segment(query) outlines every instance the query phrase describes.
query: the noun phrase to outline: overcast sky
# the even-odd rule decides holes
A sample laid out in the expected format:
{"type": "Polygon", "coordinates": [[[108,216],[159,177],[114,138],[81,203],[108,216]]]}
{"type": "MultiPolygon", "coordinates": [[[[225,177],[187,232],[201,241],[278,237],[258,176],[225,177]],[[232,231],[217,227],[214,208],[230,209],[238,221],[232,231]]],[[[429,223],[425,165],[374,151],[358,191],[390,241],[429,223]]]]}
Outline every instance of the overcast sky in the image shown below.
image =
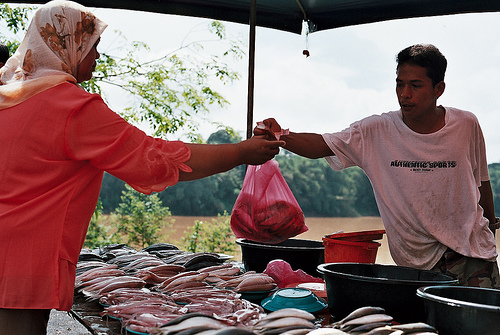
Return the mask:
{"type": "MultiPolygon", "coordinates": [[[[306,36],[257,27],[254,122],[269,117],[275,117],[282,126],[291,130],[323,133],[342,130],[361,118],[399,108],[395,94],[395,55],[404,48],[415,43],[430,43],[436,45],[448,59],[448,68],[445,79],[446,89],[438,103],[471,111],[478,117],[486,139],[488,163],[500,162],[500,25],[500,13],[482,13],[399,20],[334,29],[309,34],[308,47],[311,56],[307,58],[301,52],[306,46],[306,36]]],[[[114,30],[119,30],[130,40],[145,41],[155,54],[162,55],[178,48],[189,31],[197,27],[203,30],[209,20],[178,16],[118,10],[95,9],[94,13],[109,25],[102,37],[101,49],[112,48],[114,30]]],[[[213,110],[210,114],[210,119],[232,126],[245,137],[246,125],[248,57],[234,65],[243,78],[237,83],[219,88],[224,96],[230,100],[232,106],[223,110],[213,110]]],[[[228,33],[248,42],[249,26],[225,22],[228,33]]],[[[203,132],[207,137],[216,128],[204,127],[203,132]]]]}

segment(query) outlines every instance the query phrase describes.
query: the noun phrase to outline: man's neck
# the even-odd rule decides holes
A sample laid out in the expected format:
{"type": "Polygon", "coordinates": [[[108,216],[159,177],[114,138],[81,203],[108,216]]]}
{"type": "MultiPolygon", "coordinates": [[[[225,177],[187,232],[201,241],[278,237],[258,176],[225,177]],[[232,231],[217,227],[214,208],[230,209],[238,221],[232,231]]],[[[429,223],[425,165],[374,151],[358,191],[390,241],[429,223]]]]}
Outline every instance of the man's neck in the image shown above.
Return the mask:
{"type": "Polygon", "coordinates": [[[423,134],[428,134],[433,133],[439,130],[444,127],[445,123],[445,109],[441,106],[437,106],[434,113],[429,113],[425,118],[413,119],[406,119],[403,113],[403,121],[409,128],[418,133],[423,134]]]}

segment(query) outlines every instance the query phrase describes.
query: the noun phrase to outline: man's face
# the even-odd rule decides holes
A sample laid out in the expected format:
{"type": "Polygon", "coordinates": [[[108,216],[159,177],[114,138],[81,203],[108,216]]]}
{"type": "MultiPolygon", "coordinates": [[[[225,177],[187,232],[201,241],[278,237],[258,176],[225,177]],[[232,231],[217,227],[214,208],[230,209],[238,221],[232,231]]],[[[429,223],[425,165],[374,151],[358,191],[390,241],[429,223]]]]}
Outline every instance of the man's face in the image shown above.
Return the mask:
{"type": "Polygon", "coordinates": [[[396,87],[396,91],[399,104],[403,113],[404,117],[412,119],[420,119],[426,117],[430,112],[434,113],[436,109],[437,99],[444,91],[444,81],[433,87],[431,78],[427,76],[427,71],[425,68],[411,64],[401,64],[397,70],[396,87]]]}

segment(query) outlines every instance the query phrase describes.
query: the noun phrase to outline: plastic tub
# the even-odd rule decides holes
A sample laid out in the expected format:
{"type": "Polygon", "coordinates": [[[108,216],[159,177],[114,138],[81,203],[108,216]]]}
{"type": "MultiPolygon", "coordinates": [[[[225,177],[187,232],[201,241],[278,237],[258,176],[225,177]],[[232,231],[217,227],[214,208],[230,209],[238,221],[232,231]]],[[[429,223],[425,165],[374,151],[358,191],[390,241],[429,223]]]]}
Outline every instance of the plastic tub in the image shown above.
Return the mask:
{"type": "Polygon", "coordinates": [[[471,334],[492,335],[496,335],[500,334],[500,290],[473,287],[453,286],[430,286],[417,289],[417,296],[423,299],[425,311],[427,318],[426,322],[436,328],[441,335],[467,335],[471,334]]]}
{"type": "Polygon", "coordinates": [[[381,243],[373,241],[382,238],[385,231],[383,230],[376,230],[374,231],[366,231],[350,233],[339,233],[333,234],[323,237],[323,244],[325,248],[325,254],[324,258],[326,263],[350,262],[359,263],[375,263],[378,249],[381,245],[381,243]]]}
{"type": "Polygon", "coordinates": [[[263,272],[266,268],[269,262],[276,259],[280,259],[289,263],[293,270],[301,269],[313,277],[318,277],[317,266],[324,263],[324,247],[321,241],[298,239],[289,239],[278,244],[266,244],[259,242],[252,241],[244,239],[237,239],[236,243],[240,245],[242,253],[242,259],[245,270],[250,271],[263,272]]]}
{"type": "Polygon", "coordinates": [[[277,290],[272,296],[264,299],[261,303],[261,306],[268,311],[275,311],[286,308],[297,308],[312,313],[319,312],[327,307],[327,302],[318,297],[310,290],[302,288],[285,288],[277,290]]]}
{"type": "Polygon", "coordinates": [[[421,322],[425,320],[424,304],[422,300],[417,297],[416,292],[419,287],[435,285],[455,285],[458,281],[449,276],[435,272],[391,265],[352,263],[331,263],[318,265],[318,270],[323,276],[326,282],[327,298],[330,313],[335,320],[339,320],[357,308],[367,306],[374,306],[383,307],[398,323],[421,322]]]}

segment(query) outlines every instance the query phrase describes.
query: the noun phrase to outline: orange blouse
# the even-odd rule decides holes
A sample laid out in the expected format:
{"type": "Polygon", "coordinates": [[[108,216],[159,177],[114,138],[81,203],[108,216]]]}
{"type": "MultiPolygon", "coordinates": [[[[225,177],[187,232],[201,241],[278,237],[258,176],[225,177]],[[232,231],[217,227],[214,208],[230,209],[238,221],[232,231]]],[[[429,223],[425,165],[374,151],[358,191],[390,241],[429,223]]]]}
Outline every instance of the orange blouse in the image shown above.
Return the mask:
{"type": "Polygon", "coordinates": [[[90,219],[97,203],[104,170],[121,179],[139,191],[145,193],[158,192],[178,182],[179,170],[189,172],[190,168],[184,164],[190,157],[190,150],[183,142],[154,139],[128,123],[108,108],[99,95],[88,93],[71,83],[64,83],[53,88],[48,89],[17,105],[0,111],[0,308],[21,308],[69,310],[72,305],[76,264],[84,241],[90,219]]]}

